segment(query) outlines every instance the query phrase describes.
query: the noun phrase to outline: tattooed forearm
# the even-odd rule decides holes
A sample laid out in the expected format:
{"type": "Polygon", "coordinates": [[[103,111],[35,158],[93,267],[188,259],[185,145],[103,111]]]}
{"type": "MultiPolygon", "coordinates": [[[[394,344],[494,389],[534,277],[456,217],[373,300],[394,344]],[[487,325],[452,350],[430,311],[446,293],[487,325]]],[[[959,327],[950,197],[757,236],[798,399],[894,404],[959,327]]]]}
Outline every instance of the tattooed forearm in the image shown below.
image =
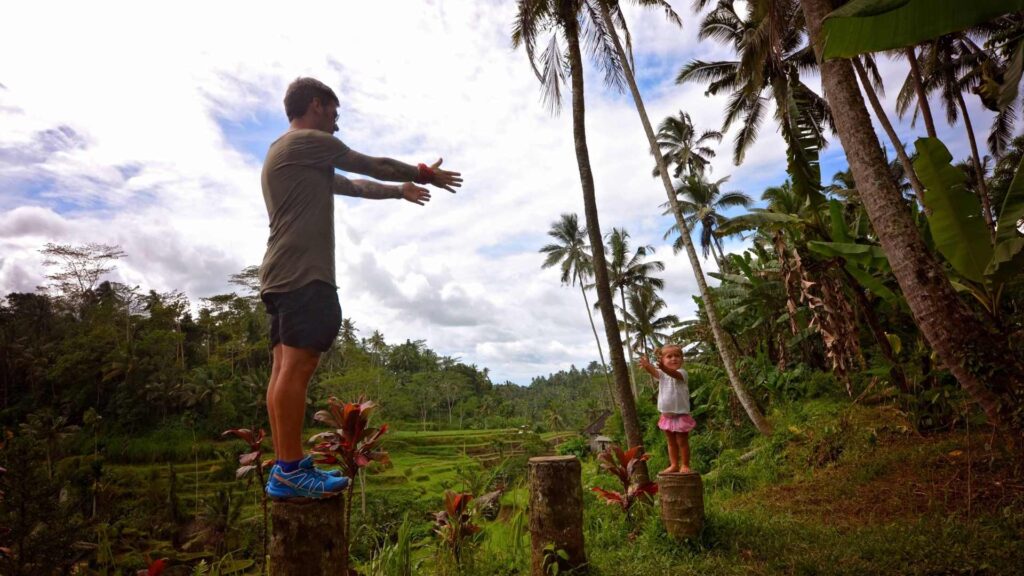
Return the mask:
{"type": "Polygon", "coordinates": [[[372,199],[397,199],[402,198],[402,192],[398,186],[388,185],[377,182],[365,180],[357,180],[353,181],[339,175],[335,175],[333,190],[335,194],[372,199]]]}

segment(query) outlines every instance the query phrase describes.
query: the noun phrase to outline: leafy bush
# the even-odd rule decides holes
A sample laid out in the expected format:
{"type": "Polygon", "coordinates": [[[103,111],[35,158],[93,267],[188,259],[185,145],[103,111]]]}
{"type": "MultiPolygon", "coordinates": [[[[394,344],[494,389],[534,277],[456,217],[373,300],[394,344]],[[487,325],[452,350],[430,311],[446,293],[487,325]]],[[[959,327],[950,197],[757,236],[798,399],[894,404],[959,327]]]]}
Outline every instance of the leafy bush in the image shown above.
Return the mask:
{"type": "Polygon", "coordinates": [[[590,448],[585,438],[579,436],[570,439],[557,446],[556,450],[559,455],[574,455],[582,461],[588,458],[590,454],[590,448]]]}

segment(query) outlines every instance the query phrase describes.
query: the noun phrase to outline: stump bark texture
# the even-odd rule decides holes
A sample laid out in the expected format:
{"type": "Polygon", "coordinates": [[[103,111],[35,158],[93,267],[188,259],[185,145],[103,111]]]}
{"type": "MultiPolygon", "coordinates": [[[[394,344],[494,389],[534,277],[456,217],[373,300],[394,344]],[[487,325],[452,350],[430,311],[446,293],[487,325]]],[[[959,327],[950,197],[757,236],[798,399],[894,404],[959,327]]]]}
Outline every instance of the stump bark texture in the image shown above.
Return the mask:
{"type": "Polygon", "coordinates": [[[568,561],[562,561],[562,571],[573,568],[585,568],[586,562],[583,532],[583,511],[580,461],[574,456],[533,457],[529,461],[529,486],[530,492],[529,515],[529,525],[531,536],[531,575],[544,576],[545,548],[552,543],[555,550],[564,550],[568,557],[568,561]]]}
{"type": "Polygon", "coordinates": [[[344,494],[330,499],[300,503],[292,502],[273,502],[271,510],[272,533],[270,544],[270,564],[272,576],[346,576],[348,569],[348,556],[343,534],[343,524],[345,516],[345,503],[344,494]]]}
{"type": "Polygon", "coordinates": [[[675,539],[693,538],[699,535],[703,527],[704,521],[703,487],[701,477],[698,473],[691,472],[683,474],[676,473],[659,475],[658,479],[661,516],[666,532],[675,539]]]}

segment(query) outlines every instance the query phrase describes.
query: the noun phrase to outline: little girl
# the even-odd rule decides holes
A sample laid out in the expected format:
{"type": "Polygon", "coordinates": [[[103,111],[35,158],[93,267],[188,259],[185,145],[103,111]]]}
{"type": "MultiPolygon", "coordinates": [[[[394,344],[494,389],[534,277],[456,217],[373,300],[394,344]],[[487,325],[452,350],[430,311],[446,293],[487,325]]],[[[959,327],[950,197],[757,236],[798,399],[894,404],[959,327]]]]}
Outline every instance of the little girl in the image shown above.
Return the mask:
{"type": "Polygon", "coordinates": [[[657,367],[653,366],[646,357],[640,357],[639,365],[659,382],[658,402],[657,406],[661,415],[657,425],[666,434],[670,464],[662,473],[690,473],[690,455],[688,441],[688,433],[695,428],[696,422],[690,414],[690,400],[687,373],[682,369],[683,361],[682,348],[677,345],[667,345],[656,349],[654,353],[658,360],[657,367]]]}

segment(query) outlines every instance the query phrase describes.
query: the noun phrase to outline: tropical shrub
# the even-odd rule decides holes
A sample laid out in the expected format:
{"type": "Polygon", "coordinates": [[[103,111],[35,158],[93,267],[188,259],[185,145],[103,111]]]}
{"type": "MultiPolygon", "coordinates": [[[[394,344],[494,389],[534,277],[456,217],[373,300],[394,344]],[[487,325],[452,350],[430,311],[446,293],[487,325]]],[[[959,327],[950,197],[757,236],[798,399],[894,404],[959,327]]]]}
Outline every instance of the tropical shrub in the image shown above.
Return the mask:
{"type": "Polygon", "coordinates": [[[622,486],[622,491],[618,492],[596,487],[592,488],[607,504],[619,504],[628,519],[630,515],[630,510],[637,499],[646,496],[652,496],[657,493],[658,485],[649,481],[641,483],[636,482],[634,478],[636,467],[650,458],[650,454],[639,454],[641,447],[633,447],[624,452],[618,445],[611,445],[603,452],[598,455],[601,468],[618,478],[622,486]]]}

